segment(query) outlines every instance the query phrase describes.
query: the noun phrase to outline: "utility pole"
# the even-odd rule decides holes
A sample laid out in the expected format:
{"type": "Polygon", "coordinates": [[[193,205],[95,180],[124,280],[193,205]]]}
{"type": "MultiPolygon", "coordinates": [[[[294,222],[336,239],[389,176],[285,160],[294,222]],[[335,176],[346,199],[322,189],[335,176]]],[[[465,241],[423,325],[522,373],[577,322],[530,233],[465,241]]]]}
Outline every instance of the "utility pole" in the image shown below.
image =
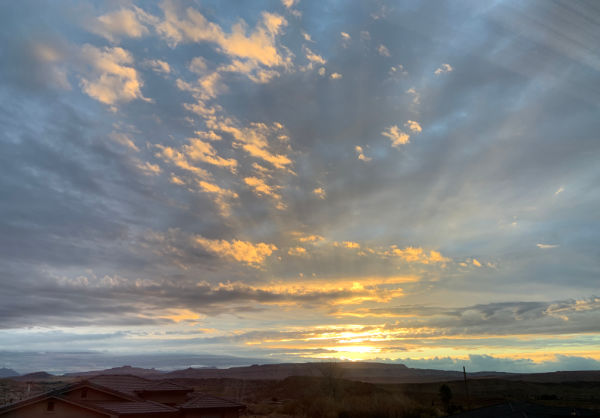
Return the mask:
{"type": "Polygon", "coordinates": [[[469,393],[468,388],[467,380],[467,376],[465,366],[463,366],[463,372],[465,388],[465,391],[467,399],[467,409],[471,409],[469,393]]]}

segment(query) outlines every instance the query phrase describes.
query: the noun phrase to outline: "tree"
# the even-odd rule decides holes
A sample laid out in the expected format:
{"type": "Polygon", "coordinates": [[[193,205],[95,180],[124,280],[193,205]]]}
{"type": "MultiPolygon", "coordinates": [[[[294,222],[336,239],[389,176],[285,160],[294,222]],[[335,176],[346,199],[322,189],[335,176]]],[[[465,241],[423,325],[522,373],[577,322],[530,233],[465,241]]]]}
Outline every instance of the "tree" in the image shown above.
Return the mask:
{"type": "Polygon", "coordinates": [[[439,391],[439,395],[444,406],[447,412],[450,412],[451,401],[453,396],[450,387],[446,384],[444,384],[440,386],[439,391]]]}

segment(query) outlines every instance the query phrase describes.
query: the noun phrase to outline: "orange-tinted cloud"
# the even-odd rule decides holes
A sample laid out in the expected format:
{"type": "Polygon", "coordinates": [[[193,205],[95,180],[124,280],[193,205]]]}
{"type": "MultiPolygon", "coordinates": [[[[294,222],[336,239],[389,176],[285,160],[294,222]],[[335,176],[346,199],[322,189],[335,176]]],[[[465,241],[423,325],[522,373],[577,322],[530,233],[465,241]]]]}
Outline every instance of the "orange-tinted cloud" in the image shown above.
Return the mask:
{"type": "Polygon", "coordinates": [[[261,242],[255,244],[248,241],[235,240],[230,241],[215,239],[208,239],[201,236],[197,236],[193,238],[193,242],[208,251],[212,252],[220,257],[231,258],[239,262],[255,267],[262,265],[265,261],[277,248],[275,245],[261,242]]]}

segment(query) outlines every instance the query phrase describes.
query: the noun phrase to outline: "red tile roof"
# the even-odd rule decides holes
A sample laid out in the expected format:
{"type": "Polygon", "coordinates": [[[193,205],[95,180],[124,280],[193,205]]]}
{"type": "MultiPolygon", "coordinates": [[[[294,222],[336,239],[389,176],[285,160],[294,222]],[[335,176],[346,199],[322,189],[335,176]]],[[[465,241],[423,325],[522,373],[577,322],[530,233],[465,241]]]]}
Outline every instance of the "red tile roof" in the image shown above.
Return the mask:
{"type": "Polygon", "coordinates": [[[100,375],[89,379],[88,381],[93,384],[111,389],[123,393],[136,396],[139,392],[160,391],[182,391],[193,392],[192,388],[168,381],[154,381],[131,375],[100,375]]]}
{"type": "Polygon", "coordinates": [[[204,394],[199,394],[183,404],[179,405],[180,408],[185,409],[213,408],[234,408],[236,409],[245,408],[245,405],[234,401],[213,396],[204,394]]]}
{"type": "Polygon", "coordinates": [[[88,379],[89,382],[96,385],[101,386],[120,392],[135,396],[137,391],[141,391],[145,388],[155,383],[154,382],[143,378],[131,375],[101,375],[88,379]]]}
{"type": "Polygon", "coordinates": [[[192,392],[194,389],[168,381],[154,381],[130,375],[104,375],[94,377],[87,380],[72,384],[8,405],[0,406],[0,415],[11,410],[18,409],[29,404],[42,401],[46,399],[54,399],[77,405],[109,415],[123,416],[136,414],[141,415],[163,414],[176,416],[179,409],[234,409],[239,410],[245,408],[243,404],[233,401],[205,394],[198,394],[183,404],[173,407],[160,403],[141,399],[137,394],[146,391],[180,391],[192,392]],[[82,387],[90,387],[116,395],[123,399],[118,401],[78,400],[64,398],[65,394],[82,387]]]}
{"type": "Polygon", "coordinates": [[[148,414],[157,413],[176,412],[179,410],[177,409],[161,403],[148,401],[130,402],[108,401],[87,401],[85,402],[79,402],[83,405],[89,405],[96,408],[108,411],[112,413],[120,415],[135,414],[148,414]]]}
{"type": "Polygon", "coordinates": [[[142,390],[147,392],[152,391],[183,391],[190,392],[194,390],[189,387],[185,386],[169,381],[158,381],[147,386],[142,390]]]}
{"type": "Polygon", "coordinates": [[[48,392],[10,404],[5,405],[0,408],[0,415],[28,405],[43,401],[49,400],[53,400],[57,402],[64,402],[70,404],[76,405],[91,410],[98,412],[107,414],[107,416],[111,415],[110,411],[105,410],[94,405],[86,405],[80,401],[62,398],[60,395],[55,395],[50,392],[48,392]]]}

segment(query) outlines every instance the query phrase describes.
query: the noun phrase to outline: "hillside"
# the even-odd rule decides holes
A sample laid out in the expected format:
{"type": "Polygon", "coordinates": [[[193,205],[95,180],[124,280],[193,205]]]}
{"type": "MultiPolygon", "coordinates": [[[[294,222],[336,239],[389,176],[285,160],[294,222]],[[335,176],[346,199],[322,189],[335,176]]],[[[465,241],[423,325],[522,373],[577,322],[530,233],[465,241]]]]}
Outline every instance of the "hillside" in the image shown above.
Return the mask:
{"type": "Polygon", "coordinates": [[[152,378],[160,378],[164,376],[164,372],[154,369],[155,368],[149,369],[129,366],[128,364],[124,366],[101,370],[95,370],[83,372],[66,373],[64,376],[71,377],[89,377],[99,375],[133,375],[141,377],[152,378]]]}
{"type": "MultiPolygon", "coordinates": [[[[294,376],[323,377],[333,377],[362,382],[382,384],[423,383],[446,381],[463,380],[463,373],[459,371],[446,371],[442,370],[409,368],[401,364],[395,364],[368,362],[354,362],[316,363],[290,363],[255,365],[243,367],[233,367],[224,369],[214,368],[190,368],[168,372],[152,369],[128,366],[117,367],[109,369],[65,374],[64,377],[87,377],[102,374],[128,374],[153,379],[229,379],[252,380],[281,380],[294,376]]],[[[571,381],[600,381],[600,371],[563,371],[546,373],[526,374],[487,371],[483,372],[468,373],[468,379],[488,379],[497,378],[514,381],[543,382],[549,383],[571,381]]]]}
{"type": "Polygon", "coordinates": [[[0,378],[4,378],[13,377],[19,376],[19,373],[14,370],[7,368],[0,368],[0,378]]]}
{"type": "Polygon", "coordinates": [[[295,376],[333,377],[372,383],[420,383],[453,380],[462,379],[462,373],[457,371],[447,371],[427,369],[413,369],[401,364],[392,364],[361,362],[340,362],[338,363],[292,363],[257,365],[246,367],[235,367],[227,369],[201,368],[191,368],[169,372],[160,377],[165,378],[183,378],[202,379],[221,378],[255,380],[282,380],[288,377],[295,376]]]}

